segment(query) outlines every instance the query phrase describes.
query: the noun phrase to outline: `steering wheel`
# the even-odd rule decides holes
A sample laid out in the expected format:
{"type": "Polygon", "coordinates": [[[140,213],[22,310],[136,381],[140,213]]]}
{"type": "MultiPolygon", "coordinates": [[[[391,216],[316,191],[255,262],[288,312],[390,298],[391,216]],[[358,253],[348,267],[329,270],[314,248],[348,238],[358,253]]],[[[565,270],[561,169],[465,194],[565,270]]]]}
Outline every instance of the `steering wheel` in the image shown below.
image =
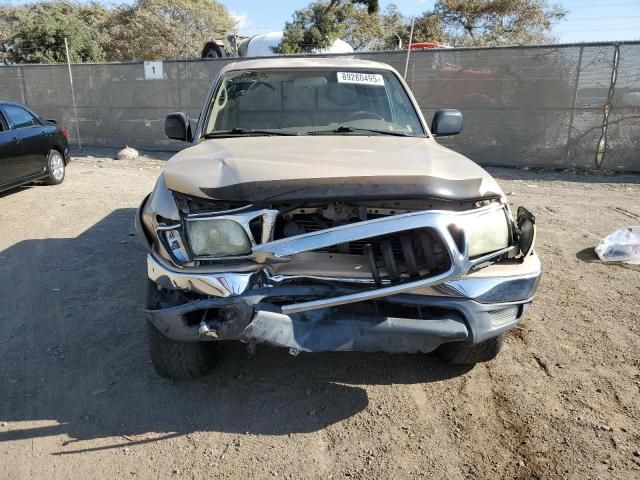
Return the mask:
{"type": "Polygon", "coordinates": [[[348,121],[362,119],[370,119],[372,118],[384,121],[384,119],[382,116],[375,112],[364,110],[359,110],[349,114],[343,121],[348,121]]]}
{"type": "Polygon", "coordinates": [[[251,84],[248,89],[250,91],[256,89],[261,86],[262,86],[266,87],[275,92],[275,90],[274,86],[267,82],[260,80],[251,84]]]}

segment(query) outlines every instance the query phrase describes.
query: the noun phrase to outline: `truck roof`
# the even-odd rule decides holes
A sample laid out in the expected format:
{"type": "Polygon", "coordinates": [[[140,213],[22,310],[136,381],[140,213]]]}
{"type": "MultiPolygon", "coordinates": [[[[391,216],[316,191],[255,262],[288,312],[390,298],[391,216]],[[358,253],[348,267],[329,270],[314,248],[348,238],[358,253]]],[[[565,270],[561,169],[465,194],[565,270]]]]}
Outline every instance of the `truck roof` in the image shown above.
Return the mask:
{"type": "Polygon", "coordinates": [[[394,71],[393,67],[384,63],[358,59],[351,57],[315,57],[281,57],[253,59],[231,63],[222,68],[220,73],[237,70],[271,69],[294,68],[318,68],[369,69],[394,71]]]}

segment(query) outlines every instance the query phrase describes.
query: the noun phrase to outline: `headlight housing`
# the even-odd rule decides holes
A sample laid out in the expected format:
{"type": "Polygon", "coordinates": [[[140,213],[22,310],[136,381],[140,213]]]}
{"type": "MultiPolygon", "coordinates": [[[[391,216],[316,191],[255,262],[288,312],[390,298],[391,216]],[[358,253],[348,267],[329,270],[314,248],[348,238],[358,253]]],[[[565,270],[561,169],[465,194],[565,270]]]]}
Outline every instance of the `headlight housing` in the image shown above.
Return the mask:
{"type": "Polygon", "coordinates": [[[186,223],[188,242],[195,257],[221,257],[247,254],[251,252],[251,243],[245,230],[241,224],[235,221],[227,219],[223,219],[208,218],[206,219],[188,219],[186,223]]]}
{"type": "Polygon", "coordinates": [[[509,226],[506,213],[503,209],[498,209],[486,213],[480,216],[473,216],[469,218],[464,227],[467,240],[468,254],[470,258],[476,257],[509,247],[509,226]]]}
{"type": "Polygon", "coordinates": [[[188,263],[189,259],[189,255],[182,239],[182,237],[178,228],[170,228],[161,232],[160,235],[164,236],[164,245],[167,250],[175,261],[180,264],[188,263]]]}

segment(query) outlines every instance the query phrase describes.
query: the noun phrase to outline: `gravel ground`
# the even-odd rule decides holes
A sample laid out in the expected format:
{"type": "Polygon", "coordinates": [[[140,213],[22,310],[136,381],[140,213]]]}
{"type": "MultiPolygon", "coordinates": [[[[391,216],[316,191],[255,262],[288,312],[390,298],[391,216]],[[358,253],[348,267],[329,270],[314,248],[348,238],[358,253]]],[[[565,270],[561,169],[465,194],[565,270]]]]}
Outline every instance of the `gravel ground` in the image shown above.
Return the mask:
{"type": "Polygon", "coordinates": [[[515,205],[525,205],[538,215],[538,250],[546,269],[536,301],[524,323],[508,336],[498,360],[472,368],[448,368],[427,355],[345,354],[302,354],[294,359],[283,350],[261,347],[253,358],[240,345],[229,347],[223,365],[209,377],[189,382],[173,382],[158,378],[149,362],[141,312],[145,275],[144,252],[134,236],[133,215],[140,200],[152,188],[163,161],[142,159],[129,163],[84,156],[74,160],[61,187],[28,186],[0,194],[0,478],[324,478],[640,478],[640,267],[599,263],[591,250],[601,237],[623,225],[640,224],[640,176],[600,176],[502,169],[492,170],[515,205]]]}

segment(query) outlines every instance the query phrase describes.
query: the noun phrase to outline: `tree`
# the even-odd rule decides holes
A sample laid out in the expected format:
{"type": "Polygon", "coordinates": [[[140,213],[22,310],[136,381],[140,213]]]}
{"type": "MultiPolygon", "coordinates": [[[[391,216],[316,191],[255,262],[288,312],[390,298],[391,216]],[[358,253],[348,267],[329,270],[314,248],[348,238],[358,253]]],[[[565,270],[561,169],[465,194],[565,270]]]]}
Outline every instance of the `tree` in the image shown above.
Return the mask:
{"type": "Polygon", "coordinates": [[[169,0],[138,0],[131,6],[118,7],[114,10],[108,23],[109,37],[104,44],[107,60],[113,61],[130,60],[147,60],[171,58],[198,57],[205,42],[223,35],[234,30],[236,23],[222,4],[215,0],[183,0],[176,2],[169,0]]]}
{"type": "MultiPolygon", "coordinates": [[[[368,50],[378,50],[383,49],[387,39],[391,34],[389,30],[389,26],[386,21],[386,14],[370,13],[366,7],[353,5],[345,11],[344,27],[344,31],[341,37],[343,40],[350,44],[353,49],[357,51],[368,50]]],[[[394,8],[394,5],[389,6],[394,8]]]]}
{"type": "Polygon", "coordinates": [[[99,42],[100,22],[109,14],[105,8],[96,3],[85,5],[75,4],[67,0],[59,0],[55,2],[41,2],[22,7],[6,8],[0,10],[0,50],[3,63],[56,63],[66,61],[64,38],[68,40],[71,62],[101,61],[105,58],[99,42]]]}
{"type": "Polygon", "coordinates": [[[22,8],[8,7],[0,6],[0,64],[8,64],[12,63],[12,59],[14,48],[14,33],[21,19],[23,12],[22,8]]]}
{"type": "Polygon", "coordinates": [[[169,0],[139,0],[131,6],[122,6],[108,9],[98,3],[75,3],[69,0],[53,0],[17,7],[0,7],[0,63],[52,63],[65,61],[64,38],[68,38],[70,57],[73,62],[119,61],[193,57],[199,57],[203,44],[207,41],[234,29],[235,23],[224,6],[216,0],[183,0],[176,2],[169,0]]]}
{"type": "Polygon", "coordinates": [[[413,37],[411,37],[411,30],[412,20],[405,17],[404,16],[396,29],[396,34],[400,38],[402,45],[408,45],[409,43],[428,42],[439,42],[446,43],[448,38],[444,31],[443,20],[441,16],[432,12],[425,12],[423,15],[415,19],[413,30],[413,37]]]}
{"type": "Polygon", "coordinates": [[[391,50],[396,49],[408,42],[408,32],[407,27],[410,23],[409,19],[403,15],[395,4],[389,4],[381,16],[381,20],[383,28],[384,35],[380,42],[372,47],[373,50],[391,50]],[[406,40],[404,34],[406,29],[406,40]]]}
{"type": "MultiPolygon", "coordinates": [[[[352,40],[356,39],[358,43],[366,44],[368,40],[362,38],[361,34],[364,30],[359,30],[360,34],[355,29],[363,19],[364,10],[362,6],[366,6],[366,14],[377,17],[378,5],[378,0],[318,0],[303,9],[296,11],[293,15],[293,21],[285,23],[283,40],[276,53],[292,54],[303,53],[309,53],[315,50],[326,48],[333,44],[335,40],[342,37],[349,30],[352,40]]],[[[379,30],[379,25],[375,24],[375,19],[371,19],[374,28],[379,30]]]]}
{"type": "Polygon", "coordinates": [[[433,11],[424,13],[422,18],[440,18],[446,36],[457,45],[474,45],[491,46],[521,44],[547,43],[553,39],[549,36],[552,25],[566,16],[567,11],[559,5],[549,5],[547,0],[439,0],[435,5],[433,11]]]}

